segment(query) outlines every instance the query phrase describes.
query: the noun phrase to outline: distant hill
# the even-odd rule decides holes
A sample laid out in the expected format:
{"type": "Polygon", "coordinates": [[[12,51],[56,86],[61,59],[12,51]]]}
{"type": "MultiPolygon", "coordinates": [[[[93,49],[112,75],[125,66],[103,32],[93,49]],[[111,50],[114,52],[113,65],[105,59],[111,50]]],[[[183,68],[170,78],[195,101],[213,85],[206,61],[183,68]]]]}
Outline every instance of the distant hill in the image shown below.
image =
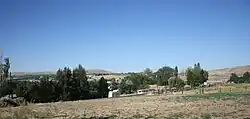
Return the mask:
{"type": "MultiPolygon", "coordinates": [[[[231,73],[234,73],[240,76],[244,74],[246,71],[250,72],[250,65],[246,65],[244,66],[238,66],[230,68],[217,69],[208,71],[209,73],[209,80],[212,81],[227,81],[230,77],[231,73]]],[[[56,72],[14,72],[13,74],[17,76],[28,75],[26,74],[31,75],[35,75],[52,74],[56,74],[56,72]]],[[[112,72],[100,69],[90,69],[86,70],[87,74],[113,74],[112,72]]],[[[184,73],[182,73],[181,72],[180,77],[185,80],[186,78],[186,77],[184,73]]]]}
{"type": "Polygon", "coordinates": [[[85,73],[90,74],[111,74],[112,72],[100,69],[90,69],[85,71],[87,72],[85,73]]]}
{"type": "Polygon", "coordinates": [[[238,75],[238,76],[242,76],[244,73],[248,71],[249,73],[250,71],[250,65],[247,65],[243,66],[238,66],[230,68],[218,69],[210,71],[209,72],[209,80],[223,80],[227,81],[230,77],[231,73],[234,73],[238,75]]]}
{"type": "Polygon", "coordinates": [[[56,72],[14,72],[11,74],[17,76],[30,75],[38,75],[51,74],[56,74],[56,72]]]}
{"type": "MultiPolygon", "coordinates": [[[[250,71],[250,65],[247,65],[243,66],[238,66],[230,68],[217,69],[208,71],[209,73],[209,80],[212,81],[225,81],[229,80],[231,73],[234,73],[238,75],[239,76],[243,75],[244,73],[248,71],[249,73],[250,71]]],[[[183,73],[179,76],[183,79],[186,79],[186,77],[184,73],[183,73]]]]}
{"type": "MultiPolygon", "coordinates": [[[[16,76],[29,75],[36,75],[51,74],[56,74],[56,72],[13,72],[12,74],[16,76]]],[[[90,74],[112,74],[112,72],[100,69],[90,69],[85,71],[87,72],[85,73],[90,74]]]]}

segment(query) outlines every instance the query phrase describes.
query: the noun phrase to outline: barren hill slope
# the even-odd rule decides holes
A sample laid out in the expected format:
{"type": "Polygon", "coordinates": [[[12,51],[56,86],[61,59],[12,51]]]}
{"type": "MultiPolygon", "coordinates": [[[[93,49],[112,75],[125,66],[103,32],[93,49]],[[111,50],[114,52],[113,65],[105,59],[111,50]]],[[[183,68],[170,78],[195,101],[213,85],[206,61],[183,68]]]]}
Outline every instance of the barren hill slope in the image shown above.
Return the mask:
{"type": "MultiPolygon", "coordinates": [[[[225,81],[229,80],[231,73],[234,73],[238,75],[238,76],[242,76],[244,73],[248,71],[249,73],[250,71],[250,65],[247,65],[243,66],[238,66],[230,68],[217,69],[208,71],[209,73],[209,80],[212,81],[225,81]]],[[[182,79],[186,80],[186,77],[184,73],[181,73],[180,76],[182,79]]]]}
{"type": "Polygon", "coordinates": [[[250,65],[246,65],[244,66],[238,66],[230,68],[228,68],[213,70],[209,71],[209,80],[228,80],[230,77],[231,73],[234,73],[238,75],[239,76],[243,75],[244,73],[248,71],[249,73],[250,71],[250,65]]]}
{"type": "MultiPolygon", "coordinates": [[[[51,74],[56,74],[56,71],[52,72],[54,71],[48,72],[49,71],[45,72],[46,71],[42,72],[13,72],[13,75],[17,76],[28,75],[36,75],[51,74]]],[[[112,72],[100,69],[89,69],[85,71],[87,72],[85,73],[90,74],[111,74],[112,72]]]]}

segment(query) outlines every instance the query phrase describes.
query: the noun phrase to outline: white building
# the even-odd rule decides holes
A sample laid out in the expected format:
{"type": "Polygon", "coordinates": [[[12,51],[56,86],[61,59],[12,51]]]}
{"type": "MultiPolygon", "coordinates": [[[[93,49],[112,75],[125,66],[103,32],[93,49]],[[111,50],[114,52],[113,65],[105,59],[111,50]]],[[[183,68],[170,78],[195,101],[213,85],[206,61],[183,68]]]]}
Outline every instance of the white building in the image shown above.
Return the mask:
{"type": "Polygon", "coordinates": [[[119,90],[112,90],[114,91],[109,91],[108,98],[120,97],[118,96],[120,96],[120,94],[119,90]]]}
{"type": "Polygon", "coordinates": [[[152,94],[157,90],[153,89],[139,89],[141,90],[137,90],[137,94],[152,94]]]}

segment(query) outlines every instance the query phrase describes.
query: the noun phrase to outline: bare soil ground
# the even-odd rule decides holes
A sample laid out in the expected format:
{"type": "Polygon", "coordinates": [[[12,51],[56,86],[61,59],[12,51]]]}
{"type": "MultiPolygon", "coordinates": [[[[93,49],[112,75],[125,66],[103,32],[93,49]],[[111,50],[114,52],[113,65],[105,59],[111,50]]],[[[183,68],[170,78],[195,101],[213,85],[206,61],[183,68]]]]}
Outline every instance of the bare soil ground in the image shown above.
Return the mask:
{"type": "Polygon", "coordinates": [[[28,106],[22,107],[8,108],[4,108],[0,109],[0,114],[2,118],[24,115],[28,118],[80,118],[101,117],[105,117],[105,116],[117,118],[166,118],[170,117],[187,118],[201,117],[207,114],[211,115],[214,118],[223,118],[232,119],[245,118],[250,117],[250,93],[217,93],[213,94],[198,95],[186,96],[172,96],[168,95],[148,96],[126,97],[122,98],[104,99],[89,100],[68,102],[62,102],[42,104],[32,104],[28,106]]]}

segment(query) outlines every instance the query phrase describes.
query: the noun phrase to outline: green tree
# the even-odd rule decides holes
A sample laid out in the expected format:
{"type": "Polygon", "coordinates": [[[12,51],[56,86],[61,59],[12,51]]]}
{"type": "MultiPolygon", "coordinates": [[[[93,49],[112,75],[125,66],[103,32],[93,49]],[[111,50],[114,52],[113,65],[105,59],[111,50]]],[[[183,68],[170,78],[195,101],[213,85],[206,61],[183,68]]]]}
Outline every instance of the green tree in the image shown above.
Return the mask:
{"type": "Polygon", "coordinates": [[[150,68],[146,68],[143,73],[148,76],[151,77],[153,76],[153,72],[150,68]]]}
{"type": "MultiPolygon", "coordinates": [[[[37,89],[31,88],[33,87],[31,82],[25,81],[21,81],[23,82],[20,82],[17,84],[17,88],[15,90],[16,95],[19,97],[24,97],[27,101],[31,102],[32,100],[33,99],[39,97],[36,95],[39,95],[35,92],[37,92],[37,89]]],[[[35,83],[32,84],[35,85],[35,83]]]]}
{"type": "Polygon", "coordinates": [[[199,84],[202,84],[208,80],[208,72],[202,69],[200,72],[199,79],[199,84]]]}
{"type": "Polygon", "coordinates": [[[41,80],[37,88],[36,86],[38,85],[33,85],[32,90],[33,91],[37,90],[37,93],[39,94],[36,94],[40,101],[40,102],[44,103],[49,102],[56,99],[53,99],[53,95],[55,90],[54,89],[53,82],[49,81],[46,77],[42,79],[41,80]]]}
{"type": "Polygon", "coordinates": [[[58,69],[56,73],[56,78],[54,79],[58,80],[58,81],[63,79],[63,71],[60,69],[58,69]]]}
{"type": "Polygon", "coordinates": [[[178,67],[176,66],[174,70],[174,75],[177,79],[178,75],[178,67]]]}
{"type": "Polygon", "coordinates": [[[63,100],[63,94],[65,93],[65,89],[64,89],[66,85],[66,81],[64,79],[64,75],[63,77],[64,74],[62,69],[58,69],[56,73],[56,77],[55,78],[56,83],[55,86],[56,84],[56,89],[55,89],[58,95],[59,95],[58,99],[59,97],[59,100],[63,100]]]}
{"type": "Polygon", "coordinates": [[[249,72],[245,72],[242,77],[244,79],[244,83],[250,83],[250,73],[249,72]]]}
{"type": "Polygon", "coordinates": [[[122,94],[129,94],[134,92],[135,91],[131,88],[133,88],[133,84],[132,81],[127,78],[123,78],[125,79],[122,79],[119,85],[119,90],[121,93],[122,94]]]}
{"type": "Polygon", "coordinates": [[[60,79],[61,84],[60,85],[62,89],[61,99],[65,101],[70,100],[71,96],[71,94],[70,94],[72,86],[71,85],[72,73],[70,69],[66,67],[63,69],[63,73],[61,81],[60,79]]]}
{"type": "Polygon", "coordinates": [[[148,77],[147,75],[141,74],[133,74],[129,76],[127,76],[123,79],[122,80],[119,86],[119,91],[122,93],[131,93],[135,92],[139,89],[144,89],[149,88],[149,84],[152,84],[153,80],[153,79],[148,77]]]}
{"type": "Polygon", "coordinates": [[[175,86],[177,89],[178,90],[183,90],[184,86],[185,86],[185,82],[181,79],[180,78],[176,78],[175,84],[176,82],[175,86]]]}
{"type": "Polygon", "coordinates": [[[107,97],[108,97],[108,92],[109,92],[107,80],[103,79],[105,78],[103,77],[102,76],[98,83],[99,84],[98,87],[98,92],[99,94],[102,98],[107,97]]]}
{"type": "Polygon", "coordinates": [[[169,80],[169,87],[172,92],[172,88],[175,87],[178,91],[183,90],[183,89],[185,85],[184,81],[181,79],[177,77],[178,78],[174,77],[171,77],[169,80]]]}
{"type": "Polygon", "coordinates": [[[158,82],[157,80],[157,84],[163,86],[164,85],[168,85],[168,79],[173,76],[174,71],[175,70],[169,67],[165,66],[163,67],[157,70],[159,71],[155,72],[158,82]]]}
{"type": "Polygon", "coordinates": [[[111,81],[110,88],[111,86],[110,90],[117,90],[119,87],[118,88],[119,84],[115,79],[112,79],[111,81]]]}
{"type": "Polygon", "coordinates": [[[99,85],[97,81],[95,79],[90,81],[89,80],[89,84],[90,88],[89,87],[90,95],[91,100],[92,99],[101,98],[98,91],[98,85],[99,85]]]}
{"type": "Polygon", "coordinates": [[[230,82],[239,83],[240,76],[239,78],[235,73],[231,73],[230,79],[227,81],[230,82]]]}
{"type": "Polygon", "coordinates": [[[5,62],[3,70],[4,70],[4,77],[6,80],[9,76],[10,63],[9,58],[5,58],[4,61],[5,62]]]}
{"type": "Polygon", "coordinates": [[[4,61],[6,63],[2,64],[1,62],[0,67],[0,77],[1,75],[0,79],[1,77],[0,82],[0,97],[6,95],[11,95],[9,96],[13,97],[14,91],[16,85],[15,84],[12,80],[6,80],[7,78],[11,79],[10,75],[11,73],[9,71],[10,67],[10,63],[9,58],[5,58],[4,61]]]}
{"type": "Polygon", "coordinates": [[[79,63],[78,68],[76,68],[73,72],[73,84],[75,87],[75,89],[74,89],[76,93],[75,93],[76,95],[75,96],[80,99],[88,99],[89,97],[90,91],[89,82],[87,81],[87,77],[85,69],[84,69],[79,63]],[[78,95],[79,97],[76,96],[78,95]]]}
{"type": "Polygon", "coordinates": [[[250,83],[250,73],[249,72],[245,72],[242,77],[237,76],[235,73],[232,73],[229,80],[226,82],[240,83],[250,83]]]}
{"type": "Polygon", "coordinates": [[[209,76],[208,72],[201,68],[200,63],[194,64],[194,67],[192,68],[188,68],[186,72],[187,80],[187,84],[191,86],[192,88],[200,86],[202,84],[208,80],[208,76],[209,76]]]}

